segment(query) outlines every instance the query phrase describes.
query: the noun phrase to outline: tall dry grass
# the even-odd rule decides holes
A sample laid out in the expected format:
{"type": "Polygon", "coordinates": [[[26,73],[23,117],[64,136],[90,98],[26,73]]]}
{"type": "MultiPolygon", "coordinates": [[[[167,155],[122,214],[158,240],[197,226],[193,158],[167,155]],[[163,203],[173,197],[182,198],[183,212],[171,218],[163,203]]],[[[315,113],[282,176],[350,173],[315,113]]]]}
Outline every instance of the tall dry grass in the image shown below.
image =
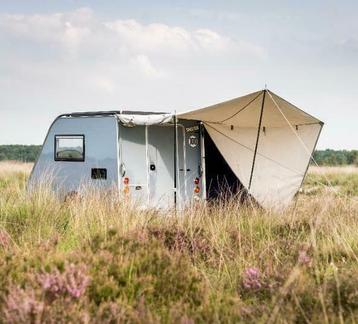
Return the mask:
{"type": "Polygon", "coordinates": [[[26,163],[15,161],[1,161],[0,164],[0,173],[1,177],[6,177],[4,176],[12,175],[15,173],[24,173],[29,174],[33,166],[33,163],[26,163]]]}
{"type": "Polygon", "coordinates": [[[357,174],[358,172],[358,166],[349,165],[347,166],[310,166],[309,171],[310,174],[348,174],[357,174]]]}
{"type": "Polygon", "coordinates": [[[353,166],[335,167],[315,167],[310,167],[308,175],[306,179],[303,187],[303,191],[310,194],[316,195],[318,194],[323,195],[327,192],[332,192],[339,196],[343,197],[350,196],[354,200],[358,200],[358,168],[353,166]]]}
{"type": "MultiPolygon", "coordinates": [[[[26,193],[22,166],[14,165],[0,176],[0,237],[0,309],[2,321],[25,322],[165,322],[191,323],[196,322],[332,322],[355,321],[358,317],[358,204],[351,194],[336,195],[333,191],[323,189],[314,194],[300,195],[296,203],[283,213],[276,213],[249,206],[243,206],[234,201],[210,206],[196,205],[180,213],[165,213],[154,210],[142,211],[117,196],[93,191],[65,203],[59,200],[46,188],[30,193],[26,193]]],[[[306,187],[325,181],[321,178],[307,179],[306,187]]],[[[309,176],[318,177],[316,172],[309,176]]]]}

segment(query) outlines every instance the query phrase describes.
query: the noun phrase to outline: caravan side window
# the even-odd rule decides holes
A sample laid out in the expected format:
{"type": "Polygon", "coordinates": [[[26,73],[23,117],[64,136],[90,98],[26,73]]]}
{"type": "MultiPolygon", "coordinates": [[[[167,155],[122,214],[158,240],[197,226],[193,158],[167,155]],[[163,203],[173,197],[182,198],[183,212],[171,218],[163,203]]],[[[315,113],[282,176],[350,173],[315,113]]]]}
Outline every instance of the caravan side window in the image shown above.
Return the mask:
{"type": "Polygon", "coordinates": [[[55,135],[55,161],[66,161],[83,162],[85,159],[85,135],[55,135]]]}

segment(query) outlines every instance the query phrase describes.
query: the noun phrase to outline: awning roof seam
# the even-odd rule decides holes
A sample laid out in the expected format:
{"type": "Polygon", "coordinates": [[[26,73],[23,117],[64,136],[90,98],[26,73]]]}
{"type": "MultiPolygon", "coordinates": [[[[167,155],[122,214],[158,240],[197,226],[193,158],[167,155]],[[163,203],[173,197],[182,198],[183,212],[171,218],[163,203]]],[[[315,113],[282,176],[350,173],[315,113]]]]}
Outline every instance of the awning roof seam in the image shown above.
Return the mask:
{"type": "Polygon", "coordinates": [[[252,103],[264,93],[264,91],[261,92],[253,99],[242,108],[231,116],[221,121],[217,122],[218,123],[224,123],[224,122],[229,120],[236,116],[241,112],[251,105],[252,103]]]}
{"type": "Polygon", "coordinates": [[[290,128],[295,135],[298,139],[300,143],[305,150],[311,160],[313,158],[312,153],[314,153],[309,151],[311,150],[309,150],[304,142],[295,130],[290,122],[287,118],[286,116],[280,108],[276,101],[274,99],[269,90],[269,95],[271,98],[271,99],[276,107],[282,115],[290,127],[290,128]]]}
{"type": "Polygon", "coordinates": [[[276,96],[278,98],[289,105],[296,110],[305,115],[309,117],[318,121],[318,122],[322,122],[321,121],[312,115],[301,109],[295,105],[285,99],[281,97],[275,93],[274,94],[271,90],[267,89],[267,91],[270,95],[271,99],[273,97],[272,95],[276,96]]]}

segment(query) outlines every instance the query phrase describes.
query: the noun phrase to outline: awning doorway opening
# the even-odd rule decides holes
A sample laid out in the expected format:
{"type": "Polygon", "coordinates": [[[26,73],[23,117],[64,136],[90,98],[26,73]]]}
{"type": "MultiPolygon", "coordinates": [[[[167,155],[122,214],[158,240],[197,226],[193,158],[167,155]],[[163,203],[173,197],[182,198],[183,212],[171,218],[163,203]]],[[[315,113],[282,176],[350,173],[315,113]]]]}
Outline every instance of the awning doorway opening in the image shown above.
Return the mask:
{"type": "Polygon", "coordinates": [[[242,201],[247,195],[247,191],[230,167],[220,152],[211,138],[208,132],[204,128],[205,148],[205,159],[206,181],[206,185],[207,199],[210,201],[216,201],[220,199],[228,199],[239,196],[242,201]]]}

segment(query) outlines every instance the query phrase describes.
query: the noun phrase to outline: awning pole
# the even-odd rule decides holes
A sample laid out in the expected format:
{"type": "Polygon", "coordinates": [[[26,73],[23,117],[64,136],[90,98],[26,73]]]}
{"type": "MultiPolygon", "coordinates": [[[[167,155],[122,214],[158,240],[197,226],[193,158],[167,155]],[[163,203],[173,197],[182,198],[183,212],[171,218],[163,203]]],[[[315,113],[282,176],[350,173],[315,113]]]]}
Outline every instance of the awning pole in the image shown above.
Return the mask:
{"type": "Polygon", "coordinates": [[[267,90],[263,90],[263,97],[262,102],[260,115],[258,127],[257,135],[254,153],[253,160],[250,177],[248,189],[249,193],[250,192],[253,176],[256,159],[257,152],[259,139],[261,131],[261,127],[262,123],[263,112],[265,100],[265,98],[267,90]]]}
{"type": "Polygon", "coordinates": [[[177,201],[177,121],[176,110],[173,117],[174,121],[174,207],[176,211],[177,201]]]}

